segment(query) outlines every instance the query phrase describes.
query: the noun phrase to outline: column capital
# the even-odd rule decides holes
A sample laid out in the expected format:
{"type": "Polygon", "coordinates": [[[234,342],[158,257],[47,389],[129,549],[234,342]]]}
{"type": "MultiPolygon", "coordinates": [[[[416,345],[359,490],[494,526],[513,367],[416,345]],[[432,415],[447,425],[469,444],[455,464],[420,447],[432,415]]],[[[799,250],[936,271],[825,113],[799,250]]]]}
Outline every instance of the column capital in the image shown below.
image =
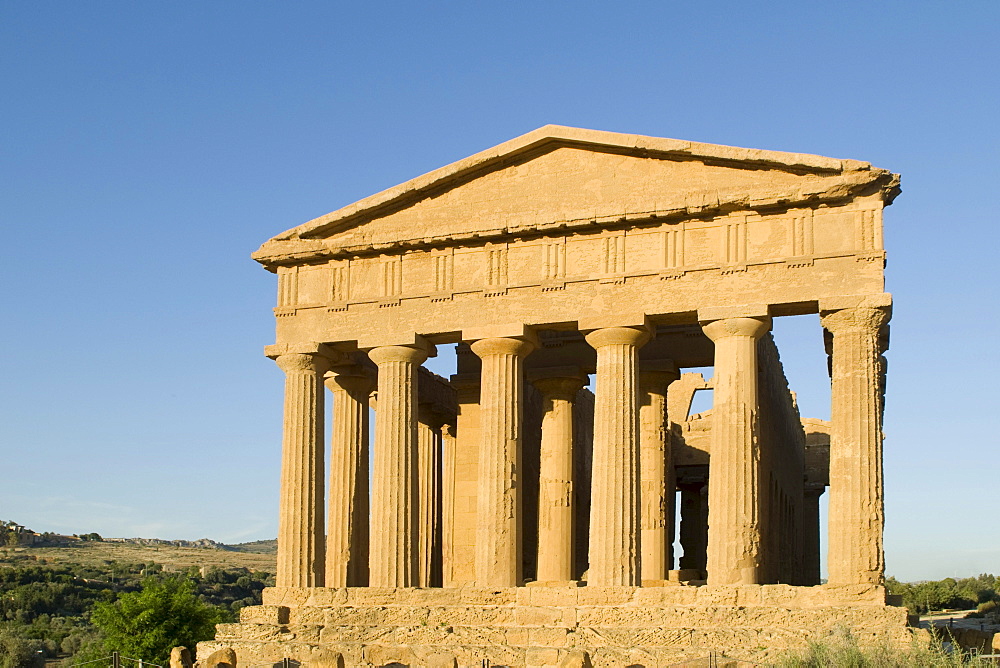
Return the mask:
{"type": "Polygon", "coordinates": [[[640,382],[642,386],[657,385],[662,385],[665,390],[666,385],[680,378],[680,372],[675,362],[669,359],[644,361],[640,359],[638,365],[638,373],[640,382]]]}
{"type": "Polygon", "coordinates": [[[723,338],[738,337],[747,337],[758,339],[771,329],[771,317],[733,317],[712,321],[702,322],[702,330],[714,343],[723,338]]]}
{"type": "Polygon", "coordinates": [[[546,367],[534,368],[527,371],[526,378],[543,395],[562,397],[572,400],[579,391],[586,383],[588,378],[586,373],[578,366],[559,366],[557,367],[546,367]]]}
{"type": "Polygon", "coordinates": [[[887,324],[891,316],[891,307],[879,307],[859,306],[830,311],[821,312],[821,325],[835,336],[839,333],[855,331],[876,334],[887,324]]]}
{"type": "Polygon", "coordinates": [[[596,349],[612,345],[629,345],[637,347],[644,345],[651,337],[649,332],[646,328],[634,327],[609,327],[590,331],[585,336],[587,343],[596,349]]]}
{"type": "Polygon", "coordinates": [[[417,365],[422,364],[430,355],[429,344],[413,346],[407,345],[392,345],[373,348],[368,351],[368,356],[371,361],[377,365],[380,365],[391,362],[406,362],[417,365]]]}
{"type": "Polygon", "coordinates": [[[350,359],[348,354],[338,350],[326,343],[312,342],[299,342],[267,345],[264,349],[265,356],[275,360],[280,356],[291,354],[310,354],[323,356],[330,360],[330,365],[349,363],[350,359]]]}
{"type": "Polygon", "coordinates": [[[493,337],[480,339],[471,343],[470,347],[475,354],[481,358],[490,356],[503,354],[514,355],[518,357],[525,357],[536,348],[535,342],[523,338],[505,337],[493,337]]]}
{"type": "Polygon", "coordinates": [[[273,358],[277,365],[287,374],[295,372],[312,372],[321,374],[326,372],[330,367],[330,360],[322,354],[316,353],[284,353],[273,358]]]}
{"type": "Polygon", "coordinates": [[[454,420],[454,415],[449,416],[441,406],[433,402],[419,402],[417,412],[418,422],[419,422],[435,430],[442,430],[445,425],[454,420]]]}
{"type": "Polygon", "coordinates": [[[578,376],[549,376],[533,379],[531,382],[541,394],[548,397],[561,398],[572,400],[583,387],[585,383],[584,379],[578,376]]]}
{"type": "Polygon", "coordinates": [[[376,383],[375,379],[360,366],[335,366],[324,376],[324,382],[328,390],[333,391],[342,390],[352,394],[369,394],[375,389],[376,383]]]}

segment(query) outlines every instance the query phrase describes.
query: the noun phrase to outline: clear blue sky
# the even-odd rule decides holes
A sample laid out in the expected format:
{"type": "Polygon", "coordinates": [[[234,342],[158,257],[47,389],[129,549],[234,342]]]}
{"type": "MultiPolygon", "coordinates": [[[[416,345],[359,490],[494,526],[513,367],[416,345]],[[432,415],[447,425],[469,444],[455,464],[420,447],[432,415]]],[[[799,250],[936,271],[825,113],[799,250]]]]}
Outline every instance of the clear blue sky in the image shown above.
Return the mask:
{"type": "MultiPolygon", "coordinates": [[[[998,247],[995,195],[1000,187],[999,2],[494,2],[0,2],[0,214],[4,318],[0,370],[0,515],[39,530],[240,541],[276,535],[282,374],[261,352],[273,339],[274,277],[248,258],[261,242],[287,228],[548,123],[865,160],[902,174],[903,193],[887,212],[888,288],[895,296],[886,423],[887,571],[905,580],[1000,571],[998,499],[998,247]]],[[[801,317],[775,327],[804,414],[827,418],[829,397],[818,322],[801,317]]]]}

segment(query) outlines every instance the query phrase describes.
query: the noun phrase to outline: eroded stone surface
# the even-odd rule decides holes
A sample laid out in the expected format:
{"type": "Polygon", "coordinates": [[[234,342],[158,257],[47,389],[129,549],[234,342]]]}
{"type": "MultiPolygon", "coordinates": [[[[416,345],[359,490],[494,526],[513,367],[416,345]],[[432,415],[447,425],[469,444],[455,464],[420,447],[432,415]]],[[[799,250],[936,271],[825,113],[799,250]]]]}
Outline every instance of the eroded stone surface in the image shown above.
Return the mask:
{"type": "MultiPolygon", "coordinates": [[[[647,667],[664,665],[716,651],[744,660],[765,661],[784,650],[804,648],[808,642],[846,628],[865,642],[908,643],[905,608],[886,606],[883,586],[845,586],[735,585],[731,586],[594,588],[604,596],[566,602],[546,600],[544,605],[531,605],[531,598],[545,588],[506,589],[493,600],[473,594],[466,603],[443,606],[428,594],[429,606],[421,601],[430,590],[410,589],[407,603],[289,608],[284,617],[290,623],[229,625],[219,639],[199,646],[201,653],[222,646],[234,648],[244,663],[274,661],[286,656],[306,663],[318,650],[318,645],[343,654],[346,666],[378,666],[377,661],[423,661],[432,655],[456,658],[457,666],[477,666],[484,658],[501,665],[560,665],[586,653],[594,666],[620,666],[624,656],[647,667]],[[323,611],[321,628],[308,624],[316,610],[323,611]],[[654,599],[646,595],[653,590],[660,595],[654,599]]],[[[246,618],[274,617],[273,609],[263,613],[247,612],[246,618]]]]}

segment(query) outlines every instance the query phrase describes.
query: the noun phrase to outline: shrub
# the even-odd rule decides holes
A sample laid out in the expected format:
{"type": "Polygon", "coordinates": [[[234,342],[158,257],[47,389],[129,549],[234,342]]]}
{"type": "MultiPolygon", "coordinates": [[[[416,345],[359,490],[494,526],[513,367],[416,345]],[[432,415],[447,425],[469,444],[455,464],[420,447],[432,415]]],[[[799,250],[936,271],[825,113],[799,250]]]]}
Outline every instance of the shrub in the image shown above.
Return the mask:
{"type": "Polygon", "coordinates": [[[849,631],[842,630],[822,641],[810,642],[807,649],[800,653],[790,653],[776,663],[783,668],[826,668],[832,666],[847,668],[951,668],[956,667],[983,668],[992,665],[979,658],[965,655],[960,651],[951,651],[945,647],[940,638],[932,635],[929,644],[922,644],[915,640],[909,647],[899,648],[885,643],[869,646],[861,646],[849,631]]]}

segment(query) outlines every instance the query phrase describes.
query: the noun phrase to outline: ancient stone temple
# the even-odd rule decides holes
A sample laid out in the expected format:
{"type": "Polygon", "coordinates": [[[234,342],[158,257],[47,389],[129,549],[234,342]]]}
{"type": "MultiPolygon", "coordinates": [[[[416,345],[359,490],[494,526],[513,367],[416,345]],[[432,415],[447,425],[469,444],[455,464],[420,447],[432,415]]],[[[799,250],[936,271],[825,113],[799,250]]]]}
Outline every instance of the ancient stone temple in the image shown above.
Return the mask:
{"type": "Polygon", "coordinates": [[[663,666],[713,651],[759,660],[844,626],[863,637],[901,641],[907,636],[905,608],[888,606],[883,586],[882,415],[890,305],[883,278],[882,210],[899,193],[898,176],[864,162],[561,127],[547,126],[278,234],[253,255],[277,277],[276,342],[265,350],[286,375],[277,584],[198,653],[231,646],[244,666],[292,658],[304,664],[360,666],[663,666]],[[830,363],[832,418],[829,423],[800,417],[770,332],[774,317],[818,313],[830,363]],[[829,494],[828,582],[820,585],[819,497],[829,494]],[[457,369],[446,379],[421,366],[442,347],[457,344],[457,369]],[[691,415],[692,396],[712,390],[712,410],[691,415]]]}

